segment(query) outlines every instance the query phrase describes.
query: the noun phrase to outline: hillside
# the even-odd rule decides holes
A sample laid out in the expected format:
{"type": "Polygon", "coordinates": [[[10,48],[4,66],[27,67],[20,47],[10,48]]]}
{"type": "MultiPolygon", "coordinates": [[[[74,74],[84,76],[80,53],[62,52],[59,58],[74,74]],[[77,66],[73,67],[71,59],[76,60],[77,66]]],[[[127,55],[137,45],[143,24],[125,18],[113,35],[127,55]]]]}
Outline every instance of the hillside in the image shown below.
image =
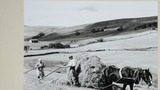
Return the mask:
{"type": "Polygon", "coordinates": [[[97,22],[95,23],[82,25],[70,27],[61,28],[45,27],[39,27],[25,28],[25,34],[27,37],[26,32],[27,32],[33,31],[32,32],[32,33],[33,34],[29,34],[31,38],[31,35],[34,35],[33,36],[37,34],[37,32],[36,29],[37,30],[41,31],[47,33],[45,36],[38,38],[36,38],[40,40],[41,41],[63,41],[61,42],[66,41],[76,40],[74,41],[81,40],[89,39],[91,38],[104,36],[107,37],[122,34],[127,32],[131,33],[132,32],[142,32],[146,30],[146,28],[156,28],[157,26],[157,16],[151,16],[153,17],[148,17],[134,18],[120,19],[105,21],[97,22]],[[36,32],[33,32],[34,31],[36,31],[36,32]]]}
{"type": "Polygon", "coordinates": [[[41,32],[45,33],[47,35],[54,32],[54,31],[59,29],[63,27],[49,26],[30,26],[24,25],[24,38],[29,38],[38,34],[41,32]]]}
{"type": "Polygon", "coordinates": [[[30,38],[37,35],[42,32],[43,34],[44,32],[45,36],[50,35],[48,34],[53,34],[53,35],[57,33],[63,35],[70,34],[74,31],[78,29],[83,29],[90,24],[83,24],[85,25],[81,25],[70,27],[63,27],[49,26],[30,26],[24,25],[24,37],[25,39],[30,38]]]}
{"type": "Polygon", "coordinates": [[[117,35],[124,32],[128,32],[130,31],[134,32],[138,31],[134,29],[137,27],[142,26],[146,24],[151,23],[157,22],[157,17],[148,17],[146,18],[136,18],[126,19],[122,19],[107,21],[99,22],[92,24],[89,25],[82,29],[74,29],[76,30],[71,33],[66,34],[68,35],[61,35],[57,33],[52,33],[46,36],[39,39],[39,40],[46,41],[61,40],[61,39],[78,40],[89,38],[96,37],[104,36],[117,35]],[[119,31],[116,29],[120,27],[123,27],[124,30],[123,31],[119,31]],[[103,29],[101,28],[106,28],[102,31],[96,29],[103,29]],[[91,32],[94,30],[95,30],[95,32],[91,32]],[[76,33],[76,32],[78,32],[77,36],[76,33]]]}

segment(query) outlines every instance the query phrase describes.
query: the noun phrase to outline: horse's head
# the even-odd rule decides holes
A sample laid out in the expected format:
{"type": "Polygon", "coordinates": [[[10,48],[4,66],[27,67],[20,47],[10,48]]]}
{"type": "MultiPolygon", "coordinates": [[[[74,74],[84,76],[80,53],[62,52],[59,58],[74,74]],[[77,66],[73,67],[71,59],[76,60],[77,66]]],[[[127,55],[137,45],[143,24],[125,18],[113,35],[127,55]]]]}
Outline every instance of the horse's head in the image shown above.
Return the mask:
{"type": "Polygon", "coordinates": [[[149,70],[150,69],[143,69],[142,72],[142,78],[146,83],[149,87],[150,86],[152,85],[152,75],[149,70]]]}

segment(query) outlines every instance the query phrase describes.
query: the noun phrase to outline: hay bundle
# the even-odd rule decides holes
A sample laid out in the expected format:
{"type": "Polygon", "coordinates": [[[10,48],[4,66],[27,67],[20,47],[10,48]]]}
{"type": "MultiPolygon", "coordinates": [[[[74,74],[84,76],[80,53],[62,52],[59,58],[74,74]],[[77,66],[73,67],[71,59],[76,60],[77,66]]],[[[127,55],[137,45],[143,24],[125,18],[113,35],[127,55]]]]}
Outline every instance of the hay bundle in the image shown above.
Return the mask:
{"type": "MultiPolygon", "coordinates": [[[[56,84],[57,86],[60,85],[70,85],[69,81],[65,78],[60,78],[56,80],[56,84]]],[[[54,81],[51,82],[54,83],[54,81]]]]}
{"type": "MultiPolygon", "coordinates": [[[[96,56],[90,56],[86,54],[83,54],[76,57],[76,65],[75,69],[76,73],[77,76],[76,76],[80,85],[80,86],[87,87],[91,87],[96,86],[97,88],[98,84],[98,83],[101,78],[101,73],[102,75],[101,71],[105,66],[100,60],[100,58],[96,56]]],[[[68,74],[68,78],[70,78],[73,76],[69,76],[68,74]]]]}

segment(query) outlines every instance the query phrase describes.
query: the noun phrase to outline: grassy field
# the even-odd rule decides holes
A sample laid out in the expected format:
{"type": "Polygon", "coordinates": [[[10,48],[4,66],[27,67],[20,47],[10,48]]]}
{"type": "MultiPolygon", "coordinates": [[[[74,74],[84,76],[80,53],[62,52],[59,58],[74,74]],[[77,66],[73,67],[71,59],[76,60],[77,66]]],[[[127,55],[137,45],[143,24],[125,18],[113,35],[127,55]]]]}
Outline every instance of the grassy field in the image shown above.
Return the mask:
{"type": "MultiPolygon", "coordinates": [[[[66,64],[69,60],[68,61],[68,56],[73,55],[75,56],[80,54],[82,51],[89,55],[94,55],[98,56],[105,65],[115,65],[120,68],[124,67],[125,66],[140,67],[145,68],[149,68],[151,72],[153,75],[153,85],[149,88],[142,82],[138,85],[134,85],[134,90],[157,90],[157,47],[157,31],[153,30],[149,30],[149,31],[127,34],[117,36],[107,37],[100,37],[107,41],[103,42],[90,44],[85,44],[92,41],[97,39],[95,38],[88,40],[81,40],[76,43],[83,44],[85,45],[77,48],[59,49],[34,50],[32,50],[27,53],[24,52],[24,55],[28,55],[45,53],[50,52],[69,52],[71,53],[66,53],[52,54],[41,56],[25,57],[24,60],[24,72],[34,67],[35,63],[36,63],[38,58],[41,58],[47,66],[45,69],[45,73],[46,75],[57,68],[58,65],[66,64]],[[154,47],[154,49],[145,50],[141,51],[137,50],[140,48],[146,48],[148,47],[154,47]],[[89,50],[100,50],[103,49],[106,51],[92,52],[86,52],[89,50]],[[124,49],[132,49],[134,50],[127,51],[124,49]]],[[[65,69],[61,69],[56,72],[50,75],[44,79],[40,81],[36,79],[36,71],[34,70],[24,74],[24,90],[93,90],[93,89],[81,87],[74,87],[63,85],[58,84],[57,85],[56,80],[61,79],[66,79],[65,69]]],[[[43,45],[46,45],[52,41],[47,41],[45,42],[41,42],[37,44],[30,43],[26,42],[25,45],[29,45],[32,47],[39,47],[43,45]]]]}

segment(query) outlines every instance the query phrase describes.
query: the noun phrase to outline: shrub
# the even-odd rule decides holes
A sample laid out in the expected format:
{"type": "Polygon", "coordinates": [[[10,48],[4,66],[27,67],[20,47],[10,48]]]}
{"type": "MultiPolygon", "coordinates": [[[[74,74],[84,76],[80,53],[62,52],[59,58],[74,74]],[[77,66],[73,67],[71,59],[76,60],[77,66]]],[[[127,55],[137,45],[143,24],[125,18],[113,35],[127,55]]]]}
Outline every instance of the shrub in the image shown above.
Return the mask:
{"type": "Polygon", "coordinates": [[[104,42],[104,39],[100,38],[102,39],[98,39],[97,42],[104,42]]]}
{"type": "Polygon", "coordinates": [[[40,32],[40,33],[32,37],[32,39],[37,39],[45,35],[43,32],[40,32]]]}
{"type": "Polygon", "coordinates": [[[24,46],[24,51],[27,52],[28,52],[28,51],[30,48],[30,46],[24,46]]]}
{"type": "Polygon", "coordinates": [[[46,45],[43,46],[41,46],[41,49],[48,49],[50,47],[46,45]]]}
{"type": "Polygon", "coordinates": [[[81,34],[80,32],[76,32],[75,35],[77,36],[81,34]]]}
{"type": "Polygon", "coordinates": [[[91,42],[86,43],[88,44],[92,44],[97,42],[95,41],[91,41],[91,42]]]}
{"type": "Polygon", "coordinates": [[[93,29],[92,28],[91,33],[103,32],[105,30],[103,28],[99,28],[97,29],[93,29]]]}
{"type": "Polygon", "coordinates": [[[123,31],[124,30],[122,26],[118,28],[117,31],[123,31]]]}
{"type": "Polygon", "coordinates": [[[70,48],[70,45],[64,45],[65,48],[70,48]]]}
{"type": "Polygon", "coordinates": [[[53,48],[54,47],[54,43],[50,43],[48,46],[50,47],[48,48],[53,48]]]}
{"type": "Polygon", "coordinates": [[[41,37],[45,35],[43,32],[41,32],[37,35],[41,37]]]}
{"type": "Polygon", "coordinates": [[[103,27],[101,30],[100,28],[100,32],[103,32],[104,31],[103,27]]]}
{"type": "Polygon", "coordinates": [[[70,48],[70,45],[64,45],[61,43],[50,43],[48,47],[51,48],[70,48]]]}
{"type": "Polygon", "coordinates": [[[98,31],[96,29],[92,29],[91,32],[92,33],[96,33],[98,31]]]}
{"type": "Polygon", "coordinates": [[[154,27],[150,28],[153,30],[156,30],[156,28],[154,27]]]}
{"type": "Polygon", "coordinates": [[[104,27],[103,28],[103,29],[107,29],[109,27],[106,26],[104,27]]]}
{"type": "Polygon", "coordinates": [[[63,44],[59,43],[50,43],[49,46],[49,48],[64,48],[63,44]]]}

